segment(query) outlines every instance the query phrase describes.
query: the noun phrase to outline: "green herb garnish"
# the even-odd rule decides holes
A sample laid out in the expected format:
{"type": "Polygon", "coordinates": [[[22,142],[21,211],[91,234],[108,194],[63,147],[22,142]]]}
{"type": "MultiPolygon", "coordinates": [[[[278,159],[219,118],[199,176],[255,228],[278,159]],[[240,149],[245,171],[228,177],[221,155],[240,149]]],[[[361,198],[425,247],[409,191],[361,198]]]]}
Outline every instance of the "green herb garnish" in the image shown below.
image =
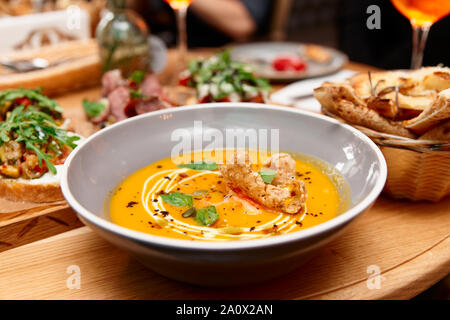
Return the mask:
{"type": "Polygon", "coordinates": [[[266,168],[262,168],[258,173],[261,177],[264,182],[268,184],[270,184],[273,180],[277,174],[277,171],[270,169],[266,168]]]}
{"type": "Polygon", "coordinates": [[[9,116],[5,121],[0,123],[0,146],[9,141],[15,141],[23,144],[25,148],[37,154],[39,167],[42,168],[43,160],[51,172],[56,175],[56,169],[51,161],[56,156],[63,154],[63,147],[66,145],[73,149],[76,147],[75,141],[81,139],[77,136],[69,136],[66,130],[59,128],[53,117],[46,113],[39,110],[36,106],[32,105],[25,107],[22,105],[12,110],[9,116]],[[54,154],[48,154],[49,150],[54,154]]]}
{"type": "Polygon", "coordinates": [[[10,109],[12,105],[10,102],[13,102],[17,99],[24,98],[28,98],[36,108],[45,113],[50,114],[55,118],[60,119],[64,110],[59,106],[57,105],[56,101],[49,98],[41,94],[41,89],[36,89],[32,90],[19,88],[20,89],[13,89],[7,90],[0,92],[0,116],[5,114],[10,109]]]}
{"type": "Polygon", "coordinates": [[[106,106],[102,103],[100,102],[90,101],[86,99],[84,99],[83,102],[83,107],[87,115],[92,118],[99,116],[106,108],[106,106]]]}
{"type": "Polygon", "coordinates": [[[179,192],[175,192],[173,193],[165,194],[161,194],[161,197],[163,201],[177,207],[192,207],[193,205],[193,201],[192,196],[188,195],[179,192]]]}
{"type": "Polygon", "coordinates": [[[215,162],[207,161],[197,161],[199,162],[194,162],[186,164],[181,164],[177,166],[183,168],[188,168],[194,170],[208,170],[212,171],[217,169],[219,167],[218,166],[215,162]]]}
{"type": "Polygon", "coordinates": [[[131,80],[135,83],[137,84],[141,84],[144,78],[146,73],[143,71],[138,70],[138,71],[133,72],[129,78],[131,80]]]}
{"type": "Polygon", "coordinates": [[[203,85],[209,85],[208,94],[214,101],[219,101],[234,93],[238,94],[243,100],[249,99],[260,93],[268,91],[272,89],[266,79],[257,78],[253,73],[252,68],[248,65],[232,60],[229,50],[224,50],[207,59],[197,59],[191,60],[188,64],[188,68],[190,75],[190,79],[186,85],[196,88],[198,92],[203,89],[203,85]]]}
{"type": "Polygon", "coordinates": [[[196,213],[195,219],[198,223],[204,226],[209,226],[216,222],[219,218],[219,214],[215,206],[211,205],[212,206],[205,207],[198,210],[197,211],[197,215],[196,213]]]}
{"type": "Polygon", "coordinates": [[[141,92],[141,89],[137,90],[130,90],[130,94],[131,98],[135,99],[140,98],[146,98],[147,96],[141,92]]]}

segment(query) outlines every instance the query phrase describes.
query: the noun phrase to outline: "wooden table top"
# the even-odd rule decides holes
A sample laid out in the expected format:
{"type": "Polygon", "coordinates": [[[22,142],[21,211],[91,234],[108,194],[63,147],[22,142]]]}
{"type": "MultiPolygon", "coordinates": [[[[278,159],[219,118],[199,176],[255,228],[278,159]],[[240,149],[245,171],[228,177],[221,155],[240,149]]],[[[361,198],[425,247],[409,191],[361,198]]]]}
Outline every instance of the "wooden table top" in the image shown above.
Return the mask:
{"type": "MultiPolygon", "coordinates": [[[[297,270],[278,279],[260,284],[245,287],[221,289],[197,287],[172,281],[146,269],[123,252],[103,240],[86,227],[75,226],[73,230],[0,252],[0,299],[246,299],[405,299],[414,297],[450,273],[450,197],[438,203],[396,201],[381,196],[371,209],[356,220],[344,234],[318,253],[312,260],[297,270]],[[70,275],[67,271],[72,266],[79,266],[81,276],[81,289],[68,289],[66,284],[70,275]]],[[[82,118],[81,103],[83,98],[94,99],[99,97],[100,88],[92,88],[56,98],[65,109],[69,117],[73,118],[80,132],[92,130],[82,118]]],[[[348,63],[347,68],[359,71],[374,69],[360,64],[348,63]]],[[[74,214],[70,209],[65,208],[57,218],[63,220],[65,215],[74,214]]],[[[174,60],[172,51],[169,56],[169,61],[174,60]]],[[[161,77],[168,75],[167,70],[161,77]]],[[[276,90],[283,86],[277,85],[276,90]]]]}
{"type": "Polygon", "coordinates": [[[0,253],[0,298],[5,299],[409,299],[423,291],[447,275],[450,270],[450,216],[448,210],[450,206],[450,197],[438,203],[413,203],[391,200],[381,196],[372,208],[357,219],[344,234],[318,253],[313,259],[297,270],[277,279],[257,285],[225,289],[203,288],[172,281],[146,269],[124,252],[104,241],[86,226],[42,240],[0,253]],[[70,276],[66,271],[72,266],[79,266],[81,284],[80,289],[67,289],[66,282],[70,276]],[[376,278],[369,279],[379,267],[379,287],[376,278]]]}

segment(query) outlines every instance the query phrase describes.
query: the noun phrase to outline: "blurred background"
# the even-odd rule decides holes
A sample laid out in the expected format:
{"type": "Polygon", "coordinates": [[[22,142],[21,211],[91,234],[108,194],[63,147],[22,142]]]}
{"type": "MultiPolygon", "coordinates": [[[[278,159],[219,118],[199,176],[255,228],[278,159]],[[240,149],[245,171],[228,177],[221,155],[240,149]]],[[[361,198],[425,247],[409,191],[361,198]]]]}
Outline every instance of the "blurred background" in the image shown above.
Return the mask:
{"type": "MultiPolygon", "coordinates": [[[[195,0],[189,8],[187,18],[188,43],[190,48],[197,47],[215,47],[237,42],[260,41],[292,41],[309,42],[338,48],[348,54],[351,61],[364,63],[382,68],[408,68],[410,63],[411,47],[411,27],[409,21],[396,10],[390,0],[195,0]],[[369,5],[378,5],[381,10],[381,28],[372,30],[367,28],[366,23],[368,16],[366,10],[369,5]]],[[[32,42],[44,45],[53,42],[93,36],[95,28],[107,4],[107,0],[0,0],[0,50],[16,49],[24,48],[32,42]],[[64,10],[75,5],[83,10],[82,25],[75,30],[67,28],[66,17],[59,21],[54,17],[56,27],[49,29],[49,21],[42,22],[42,26],[46,26],[47,30],[31,30],[35,33],[19,33],[20,29],[26,29],[25,25],[32,26],[31,20],[21,20],[16,24],[3,18],[26,16],[34,13],[64,10]],[[12,28],[16,29],[15,37],[9,36],[12,28]]],[[[173,46],[177,40],[176,24],[174,12],[164,0],[127,0],[126,5],[140,14],[146,21],[152,34],[158,36],[169,46],[173,46]]],[[[425,50],[424,65],[450,64],[450,47],[448,43],[450,32],[450,17],[446,17],[435,23],[431,29],[425,50]]]]}

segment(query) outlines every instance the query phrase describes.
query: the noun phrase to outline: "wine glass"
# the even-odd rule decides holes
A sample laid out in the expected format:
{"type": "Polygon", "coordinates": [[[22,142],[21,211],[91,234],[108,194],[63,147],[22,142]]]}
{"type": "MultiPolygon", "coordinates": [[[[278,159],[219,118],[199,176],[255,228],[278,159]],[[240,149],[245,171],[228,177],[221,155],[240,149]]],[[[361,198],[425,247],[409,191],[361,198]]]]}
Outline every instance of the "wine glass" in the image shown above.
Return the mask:
{"type": "Polygon", "coordinates": [[[411,63],[411,69],[419,69],[422,65],[423,55],[426,42],[429,31],[432,24],[446,16],[450,13],[450,0],[435,0],[431,1],[427,0],[391,0],[392,3],[399,12],[409,19],[413,30],[413,43],[411,63]]]}
{"type": "MultiPolygon", "coordinates": [[[[193,0],[165,0],[172,8],[176,14],[178,33],[178,65],[177,72],[182,71],[186,66],[187,43],[186,22],[187,9],[193,0]]],[[[177,79],[179,77],[174,77],[177,79]]]]}

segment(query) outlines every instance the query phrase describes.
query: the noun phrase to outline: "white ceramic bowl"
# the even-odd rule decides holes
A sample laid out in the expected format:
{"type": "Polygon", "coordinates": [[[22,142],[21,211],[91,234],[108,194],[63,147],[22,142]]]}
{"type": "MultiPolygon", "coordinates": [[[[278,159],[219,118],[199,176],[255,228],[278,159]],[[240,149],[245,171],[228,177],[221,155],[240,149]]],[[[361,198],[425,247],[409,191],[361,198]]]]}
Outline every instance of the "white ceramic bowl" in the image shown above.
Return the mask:
{"type": "Polygon", "coordinates": [[[259,281],[272,278],[297,268],[336,236],[355,218],[371,206],[383,188],[387,172],[385,160],[376,145],[362,133],[349,126],[327,117],[284,107],[245,103],[216,103],[170,109],[151,113],[129,119],[102,130],[90,137],[70,155],[66,162],[61,184],[63,194],[72,208],[78,213],[81,220],[105,239],[130,253],[151,269],[170,278],[195,284],[208,285],[235,285],[259,281]],[[178,128],[191,130],[196,120],[203,120],[203,128],[210,127],[224,131],[228,128],[280,129],[280,149],[306,154],[326,161],[338,170],[346,179],[351,190],[351,204],[347,211],[324,223],[298,232],[254,240],[219,242],[188,241],[155,236],[131,230],[112,223],[104,209],[104,202],[110,191],[131,173],[157,160],[168,157],[175,142],[171,142],[171,133],[178,128]]]}

